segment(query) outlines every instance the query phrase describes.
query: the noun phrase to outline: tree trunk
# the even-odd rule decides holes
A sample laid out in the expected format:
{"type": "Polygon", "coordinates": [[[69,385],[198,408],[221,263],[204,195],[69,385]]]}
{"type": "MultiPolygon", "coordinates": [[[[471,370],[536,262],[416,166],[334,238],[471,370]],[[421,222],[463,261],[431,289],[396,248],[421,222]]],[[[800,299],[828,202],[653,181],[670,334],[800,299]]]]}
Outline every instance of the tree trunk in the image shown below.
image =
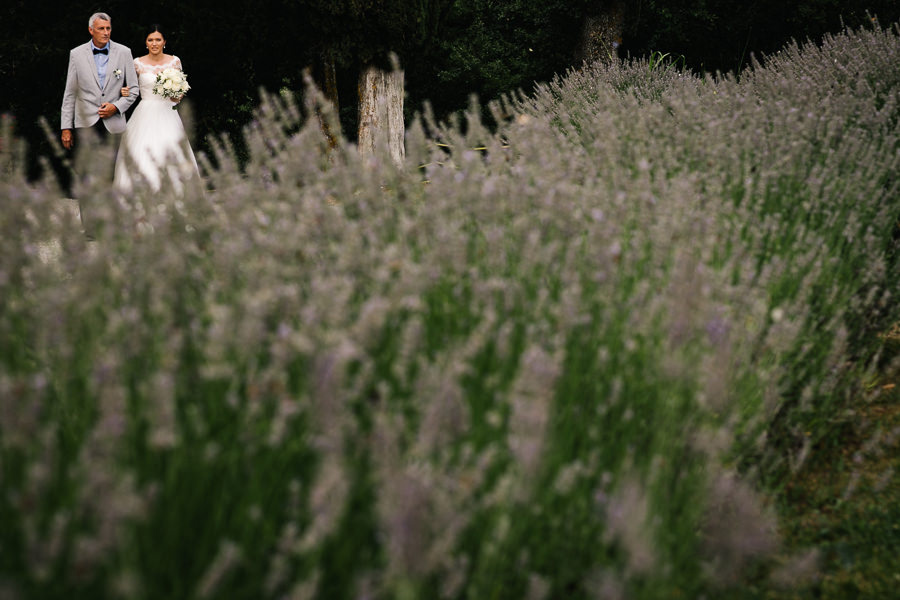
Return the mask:
{"type": "Polygon", "coordinates": [[[398,69],[388,72],[368,64],[361,71],[358,84],[359,104],[358,137],[358,149],[361,156],[371,156],[378,148],[387,148],[395,163],[400,164],[405,156],[404,137],[405,132],[403,115],[404,99],[404,72],[398,69]]]}
{"type": "MultiPolygon", "coordinates": [[[[323,87],[322,91],[325,97],[332,105],[334,113],[334,119],[330,120],[335,124],[339,124],[339,98],[338,94],[336,70],[334,58],[330,53],[322,53],[322,67],[323,71],[322,80],[323,87]]],[[[332,131],[332,127],[329,123],[329,119],[322,118],[320,114],[320,119],[323,131],[327,138],[329,145],[333,150],[337,145],[340,131],[332,131]]]]}
{"type": "Polygon", "coordinates": [[[609,62],[618,58],[618,49],[622,42],[625,24],[625,2],[621,0],[606,0],[585,18],[576,54],[576,61],[590,63],[598,61],[609,62]]]}

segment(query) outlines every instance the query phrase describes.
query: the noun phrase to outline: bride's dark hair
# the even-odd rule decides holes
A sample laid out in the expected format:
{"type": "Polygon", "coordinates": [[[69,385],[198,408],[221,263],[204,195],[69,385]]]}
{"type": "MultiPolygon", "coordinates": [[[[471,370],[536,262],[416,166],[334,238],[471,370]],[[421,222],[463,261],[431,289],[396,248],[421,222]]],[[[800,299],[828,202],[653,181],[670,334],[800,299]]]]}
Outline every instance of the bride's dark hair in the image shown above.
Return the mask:
{"type": "Polygon", "coordinates": [[[167,39],[167,36],[164,31],[161,25],[157,24],[153,24],[145,29],[145,40],[151,34],[155,32],[160,33],[163,39],[167,39]]]}

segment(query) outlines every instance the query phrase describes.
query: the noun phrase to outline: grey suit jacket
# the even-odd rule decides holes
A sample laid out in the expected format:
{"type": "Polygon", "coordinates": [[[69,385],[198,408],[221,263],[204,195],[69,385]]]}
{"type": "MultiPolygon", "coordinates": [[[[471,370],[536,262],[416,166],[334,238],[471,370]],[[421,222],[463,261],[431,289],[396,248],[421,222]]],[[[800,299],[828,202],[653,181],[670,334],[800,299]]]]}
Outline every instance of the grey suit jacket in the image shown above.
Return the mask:
{"type": "Polygon", "coordinates": [[[92,50],[92,42],[88,41],[70,51],[67,77],[61,112],[61,129],[92,127],[100,118],[98,112],[100,105],[108,101],[118,108],[118,113],[104,120],[104,125],[110,133],[121,133],[125,130],[126,122],[124,114],[136,100],[139,94],[139,84],[130,49],[123,45],[110,41],[109,57],[104,85],[101,89],[92,50]],[[120,90],[127,85],[130,89],[130,95],[122,98],[120,90]]]}

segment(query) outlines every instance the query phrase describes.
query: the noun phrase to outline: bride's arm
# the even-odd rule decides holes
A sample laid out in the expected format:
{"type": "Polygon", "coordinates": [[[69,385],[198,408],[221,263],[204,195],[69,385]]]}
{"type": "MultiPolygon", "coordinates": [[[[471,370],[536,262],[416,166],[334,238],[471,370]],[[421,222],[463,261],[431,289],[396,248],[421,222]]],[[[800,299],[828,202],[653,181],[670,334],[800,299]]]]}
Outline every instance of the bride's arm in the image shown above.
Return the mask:
{"type": "Polygon", "coordinates": [[[121,90],[122,99],[115,103],[122,113],[129,108],[137,99],[140,95],[138,77],[135,66],[138,61],[135,58],[126,62],[125,85],[121,90]],[[126,103],[124,107],[118,106],[121,101],[126,103]]]}
{"type": "MultiPolygon", "coordinates": [[[[140,65],[140,61],[137,59],[133,59],[132,65],[135,70],[136,76],[135,80],[137,81],[137,76],[139,76],[141,70],[140,65]]],[[[121,96],[126,97],[130,96],[130,88],[127,83],[127,78],[126,83],[121,89],[121,96]]]]}

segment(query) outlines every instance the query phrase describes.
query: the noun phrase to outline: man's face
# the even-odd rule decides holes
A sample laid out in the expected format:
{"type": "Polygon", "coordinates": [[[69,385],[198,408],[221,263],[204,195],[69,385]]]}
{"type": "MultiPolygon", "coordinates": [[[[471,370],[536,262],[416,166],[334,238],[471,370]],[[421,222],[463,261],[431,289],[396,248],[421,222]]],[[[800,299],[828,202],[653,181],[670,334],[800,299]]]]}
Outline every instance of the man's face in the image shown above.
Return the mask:
{"type": "Polygon", "coordinates": [[[89,29],[94,45],[99,48],[103,48],[109,42],[111,30],[111,22],[97,18],[89,29]]]}

